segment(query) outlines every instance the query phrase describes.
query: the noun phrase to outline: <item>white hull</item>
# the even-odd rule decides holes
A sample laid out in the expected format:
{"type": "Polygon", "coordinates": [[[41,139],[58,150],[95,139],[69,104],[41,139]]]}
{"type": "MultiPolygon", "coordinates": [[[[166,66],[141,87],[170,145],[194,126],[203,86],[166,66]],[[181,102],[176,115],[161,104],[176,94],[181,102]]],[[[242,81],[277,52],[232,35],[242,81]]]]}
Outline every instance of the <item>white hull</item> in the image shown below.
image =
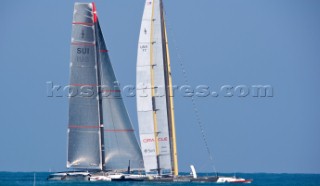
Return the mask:
{"type": "Polygon", "coordinates": [[[60,180],[67,181],[88,181],[91,175],[87,172],[62,172],[60,173],[56,173],[49,175],[48,180],[53,181],[62,181],[60,180]]]}
{"type": "Polygon", "coordinates": [[[247,180],[243,178],[231,177],[219,177],[217,181],[217,183],[250,183],[253,181],[251,180],[247,180]]]}
{"type": "Polygon", "coordinates": [[[91,176],[89,179],[89,181],[94,181],[92,182],[97,181],[112,181],[112,179],[108,176],[91,176]]]}
{"type": "Polygon", "coordinates": [[[116,173],[100,172],[95,173],[83,172],[59,172],[61,173],[56,173],[49,175],[48,180],[53,181],[93,181],[91,182],[100,181],[141,181],[146,179],[147,178],[145,175],[133,174],[116,173]]]}

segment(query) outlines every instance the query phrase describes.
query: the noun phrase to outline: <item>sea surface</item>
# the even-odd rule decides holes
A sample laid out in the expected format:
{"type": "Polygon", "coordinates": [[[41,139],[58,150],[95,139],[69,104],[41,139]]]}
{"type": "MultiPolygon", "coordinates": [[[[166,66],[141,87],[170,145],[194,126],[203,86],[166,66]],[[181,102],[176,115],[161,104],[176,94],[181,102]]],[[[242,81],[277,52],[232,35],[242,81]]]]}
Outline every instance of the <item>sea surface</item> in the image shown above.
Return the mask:
{"type": "MultiPolygon", "coordinates": [[[[250,184],[237,184],[205,183],[153,183],[131,182],[86,182],[54,181],[47,181],[46,178],[51,173],[45,172],[35,172],[37,173],[29,172],[0,172],[0,186],[31,186],[35,185],[40,186],[89,186],[138,186],[163,186],[172,185],[176,186],[183,185],[188,185],[192,186],[199,185],[203,186],[210,185],[241,185],[264,186],[320,186],[320,174],[277,174],[259,173],[249,174],[239,173],[235,175],[238,177],[242,177],[248,179],[253,179],[253,182],[250,184]],[[36,179],[34,179],[34,174],[35,176],[36,179]]],[[[219,174],[222,176],[234,176],[234,174],[219,174]]],[[[202,175],[208,175],[206,174],[199,174],[202,175]]]]}

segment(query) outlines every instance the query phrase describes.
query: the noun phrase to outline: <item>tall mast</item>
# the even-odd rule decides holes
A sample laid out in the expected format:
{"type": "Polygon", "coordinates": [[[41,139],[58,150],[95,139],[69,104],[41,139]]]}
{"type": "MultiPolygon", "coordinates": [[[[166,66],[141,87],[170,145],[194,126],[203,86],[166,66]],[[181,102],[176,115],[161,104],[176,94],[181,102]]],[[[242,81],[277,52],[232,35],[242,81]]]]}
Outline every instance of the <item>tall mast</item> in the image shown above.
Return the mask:
{"type": "Polygon", "coordinates": [[[95,3],[92,3],[93,8],[93,12],[95,39],[96,54],[96,58],[97,82],[97,88],[98,110],[99,116],[100,138],[100,142],[101,162],[101,170],[104,170],[105,168],[105,157],[104,138],[104,129],[103,120],[102,103],[102,99],[101,92],[102,94],[101,87],[101,64],[99,52],[100,51],[99,48],[100,41],[99,34],[100,27],[97,16],[95,3]]]}
{"type": "Polygon", "coordinates": [[[161,0],[160,2],[161,14],[161,18],[163,41],[164,63],[165,78],[165,82],[166,86],[165,86],[167,102],[168,121],[169,129],[170,142],[171,152],[172,170],[174,176],[178,176],[178,160],[177,155],[176,134],[175,126],[174,107],[173,98],[172,81],[169,50],[167,34],[165,20],[163,6],[163,1],[161,0]]]}
{"type": "Polygon", "coordinates": [[[151,91],[153,110],[153,115],[154,127],[154,131],[156,151],[157,170],[159,176],[161,173],[160,163],[159,152],[159,148],[158,135],[158,131],[157,118],[155,106],[155,90],[154,75],[153,66],[154,68],[153,57],[153,43],[154,45],[153,39],[154,21],[154,3],[152,3],[152,8],[151,27],[151,31],[150,40],[151,44],[150,51],[150,59],[151,83],[151,91]]]}

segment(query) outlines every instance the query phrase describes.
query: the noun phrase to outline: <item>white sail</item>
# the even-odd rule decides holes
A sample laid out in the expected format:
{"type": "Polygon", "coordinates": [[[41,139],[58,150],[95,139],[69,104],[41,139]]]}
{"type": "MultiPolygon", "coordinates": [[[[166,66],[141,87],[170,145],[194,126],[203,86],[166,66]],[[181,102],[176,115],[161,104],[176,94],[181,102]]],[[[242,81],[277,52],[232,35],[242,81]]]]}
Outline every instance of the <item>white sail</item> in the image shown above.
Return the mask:
{"type": "Polygon", "coordinates": [[[151,69],[152,65],[150,61],[150,47],[151,43],[150,39],[152,16],[153,7],[152,2],[146,2],[141,27],[138,50],[137,67],[137,96],[137,104],[138,118],[140,138],[142,154],[143,154],[144,165],[146,173],[150,173],[152,170],[156,170],[157,168],[156,149],[155,138],[152,101],[151,80],[151,69]]]}
{"type": "Polygon", "coordinates": [[[145,6],[141,27],[138,49],[137,70],[137,105],[140,136],[142,151],[145,167],[147,174],[152,174],[156,173],[165,174],[172,174],[172,157],[170,145],[167,93],[166,90],[165,68],[164,66],[166,53],[164,33],[163,15],[161,0],[147,0],[145,6]]]}

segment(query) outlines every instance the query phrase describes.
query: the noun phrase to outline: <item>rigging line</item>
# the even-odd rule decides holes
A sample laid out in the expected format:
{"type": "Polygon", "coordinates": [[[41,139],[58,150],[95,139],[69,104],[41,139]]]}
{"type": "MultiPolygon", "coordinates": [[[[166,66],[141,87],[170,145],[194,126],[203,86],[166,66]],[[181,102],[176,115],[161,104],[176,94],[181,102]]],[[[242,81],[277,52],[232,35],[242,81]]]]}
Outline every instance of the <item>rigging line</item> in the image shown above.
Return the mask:
{"type": "MultiPolygon", "coordinates": [[[[192,104],[193,108],[199,128],[200,128],[202,139],[204,143],[205,147],[209,157],[210,162],[212,166],[214,172],[217,174],[217,172],[213,162],[213,156],[210,150],[206,136],[203,124],[200,116],[194,96],[192,96],[191,99],[192,104]]],[[[188,76],[185,67],[183,63],[183,59],[179,49],[175,38],[175,34],[170,24],[169,23],[168,19],[166,16],[167,24],[168,28],[171,32],[173,44],[173,48],[175,49],[177,54],[178,62],[183,73],[183,75],[184,83],[188,85],[189,83],[188,76]]],[[[166,12],[164,9],[164,13],[166,14],[166,12]]]]}

